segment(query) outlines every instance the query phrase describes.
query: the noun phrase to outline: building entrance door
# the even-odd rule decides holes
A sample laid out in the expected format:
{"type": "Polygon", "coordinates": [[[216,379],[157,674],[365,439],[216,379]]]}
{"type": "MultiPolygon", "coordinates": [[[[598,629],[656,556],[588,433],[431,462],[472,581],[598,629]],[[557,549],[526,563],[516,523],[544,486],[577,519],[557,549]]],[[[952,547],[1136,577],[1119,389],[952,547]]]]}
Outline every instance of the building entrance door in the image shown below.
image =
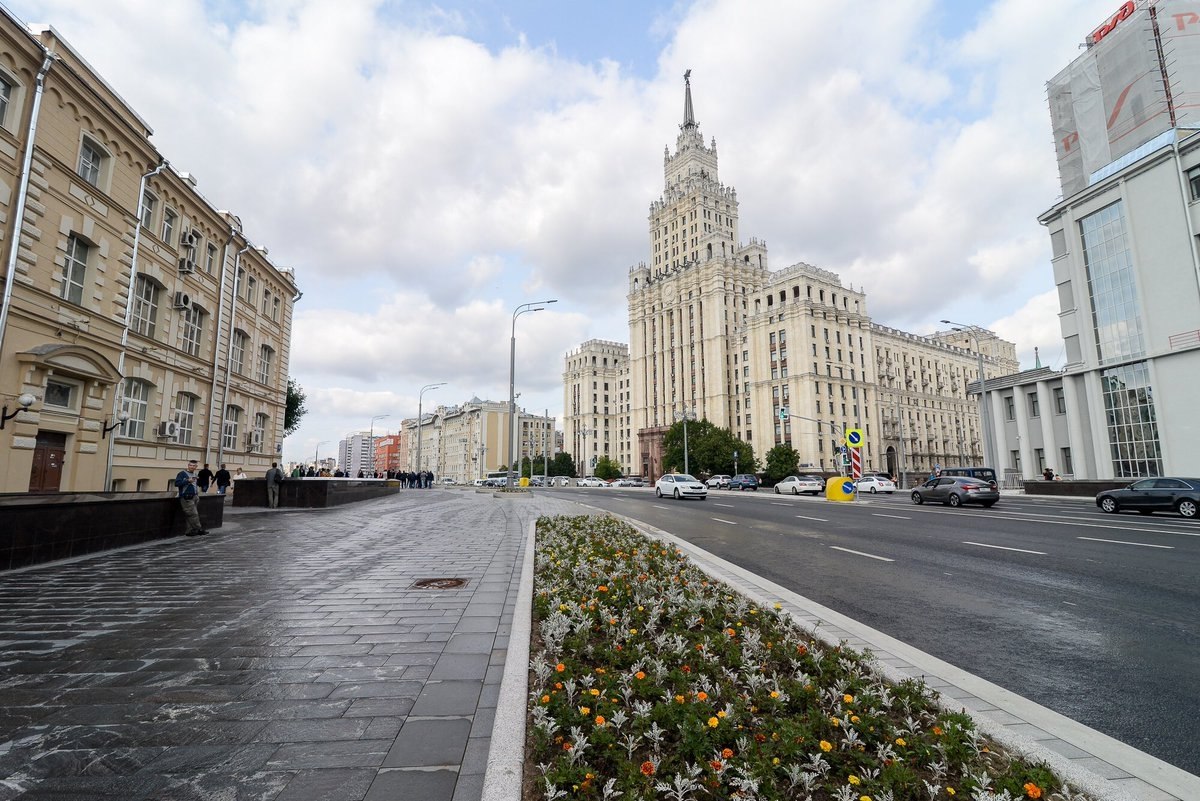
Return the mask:
{"type": "Polygon", "coordinates": [[[66,435],[58,433],[38,432],[30,477],[29,493],[50,493],[59,492],[66,447],[66,435]]]}

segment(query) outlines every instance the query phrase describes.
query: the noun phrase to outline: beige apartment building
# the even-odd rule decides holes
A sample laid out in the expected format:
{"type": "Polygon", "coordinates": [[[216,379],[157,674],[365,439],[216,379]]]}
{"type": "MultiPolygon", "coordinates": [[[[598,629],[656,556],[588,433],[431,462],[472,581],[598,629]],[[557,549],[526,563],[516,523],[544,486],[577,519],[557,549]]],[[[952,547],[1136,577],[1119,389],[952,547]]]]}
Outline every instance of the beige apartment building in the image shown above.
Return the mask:
{"type": "MultiPolygon", "coordinates": [[[[574,432],[601,430],[617,434],[624,442],[606,444],[611,454],[629,453],[624,470],[653,478],[662,472],[662,436],[679,418],[706,419],[751,444],[760,461],[773,446],[786,442],[798,451],[803,468],[830,472],[842,469],[844,432],[852,427],[864,431],[864,468],[921,473],[939,464],[983,461],[977,400],[969,400],[965,385],[978,377],[978,348],[985,353],[984,371],[989,377],[1016,371],[1015,346],[980,328],[966,334],[950,330],[926,338],[874,324],[867,311],[865,290],[844,286],[837,274],[803,263],[772,272],[764,240],[740,241],[737,193],[719,181],[716,140],[706,145],[695,120],[689,76],[685,75],[684,117],[673,153],[665,151],[663,196],[650,204],[648,219],[650,260],[629,269],[628,305],[630,330],[627,377],[609,367],[608,383],[627,395],[625,410],[600,403],[603,367],[588,363],[624,353],[622,344],[592,340],[566,355],[564,375],[564,430],[569,442],[574,432]]],[[[593,437],[588,457],[603,452],[593,437]]]]}
{"type": "MultiPolygon", "coordinates": [[[[409,458],[405,470],[431,470],[437,479],[450,477],[461,484],[484,478],[488,472],[504,471],[508,458],[510,413],[508,403],[474,398],[458,406],[438,406],[433,412],[423,415],[418,431],[417,419],[403,421],[403,430],[408,441],[405,447],[409,458]]],[[[555,419],[548,416],[530,414],[519,408],[512,425],[517,437],[514,458],[518,460],[540,456],[555,445],[554,429],[555,419]]]]}
{"type": "Polygon", "coordinates": [[[293,304],[299,295],[292,271],[275,266],[246,236],[236,215],[216,209],[197,191],[195,178],[169,164],[150,141],[151,128],[51,27],[28,29],[0,8],[0,245],[4,254],[0,322],[0,394],[7,419],[0,434],[0,492],[164,490],[188,458],[259,474],[281,453],[293,304]]]}
{"type": "Polygon", "coordinates": [[[589,340],[567,354],[564,375],[564,419],[563,442],[567,444],[579,475],[590,474],[601,457],[608,457],[620,465],[624,475],[637,474],[632,456],[631,388],[628,345],[604,340],[589,340]]]}

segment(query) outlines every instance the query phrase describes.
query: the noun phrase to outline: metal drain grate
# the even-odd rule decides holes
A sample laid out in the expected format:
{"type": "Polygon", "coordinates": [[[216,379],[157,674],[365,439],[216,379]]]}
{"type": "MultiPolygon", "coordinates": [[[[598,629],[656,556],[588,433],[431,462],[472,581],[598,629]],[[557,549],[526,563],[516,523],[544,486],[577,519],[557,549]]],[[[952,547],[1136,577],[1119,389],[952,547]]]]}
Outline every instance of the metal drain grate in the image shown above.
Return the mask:
{"type": "Polygon", "coordinates": [[[410,588],[421,589],[451,589],[464,587],[468,584],[468,579],[462,578],[428,578],[415,581],[410,588]]]}

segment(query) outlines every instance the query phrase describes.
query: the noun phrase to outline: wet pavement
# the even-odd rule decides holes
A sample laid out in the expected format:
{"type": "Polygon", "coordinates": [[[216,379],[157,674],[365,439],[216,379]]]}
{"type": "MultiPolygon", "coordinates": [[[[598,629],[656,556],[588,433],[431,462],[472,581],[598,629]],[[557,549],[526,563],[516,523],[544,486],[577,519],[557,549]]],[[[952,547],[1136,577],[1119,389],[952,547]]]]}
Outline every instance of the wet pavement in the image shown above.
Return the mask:
{"type": "Polygon", "coordinates": [[[0,575],[0,801],[106,799],[172,801],[378,801],[385,799],[476,801],[480,796],[528,527],[538,514],[579,513],[579,506],[548,497],[498,498],[466,490],[428,490],[327,510],[226,510],[226,526],[205,537],[183,538],[0,575]],[[415,586],[423,579],[466,579],[463,587],[415,586]]]}

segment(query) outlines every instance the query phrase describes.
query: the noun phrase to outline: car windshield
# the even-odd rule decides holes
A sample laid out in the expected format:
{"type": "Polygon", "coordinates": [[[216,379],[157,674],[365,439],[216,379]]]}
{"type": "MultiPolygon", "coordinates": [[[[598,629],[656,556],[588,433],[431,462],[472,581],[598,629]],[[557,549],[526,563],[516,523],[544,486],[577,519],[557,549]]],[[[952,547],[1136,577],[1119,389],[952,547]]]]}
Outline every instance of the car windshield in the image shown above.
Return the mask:
{"type": "Polygon", "coordinates": [[[693,482],[697,481],[694,477],[688,474],[675,474],[675,482],[693,482]]]}

